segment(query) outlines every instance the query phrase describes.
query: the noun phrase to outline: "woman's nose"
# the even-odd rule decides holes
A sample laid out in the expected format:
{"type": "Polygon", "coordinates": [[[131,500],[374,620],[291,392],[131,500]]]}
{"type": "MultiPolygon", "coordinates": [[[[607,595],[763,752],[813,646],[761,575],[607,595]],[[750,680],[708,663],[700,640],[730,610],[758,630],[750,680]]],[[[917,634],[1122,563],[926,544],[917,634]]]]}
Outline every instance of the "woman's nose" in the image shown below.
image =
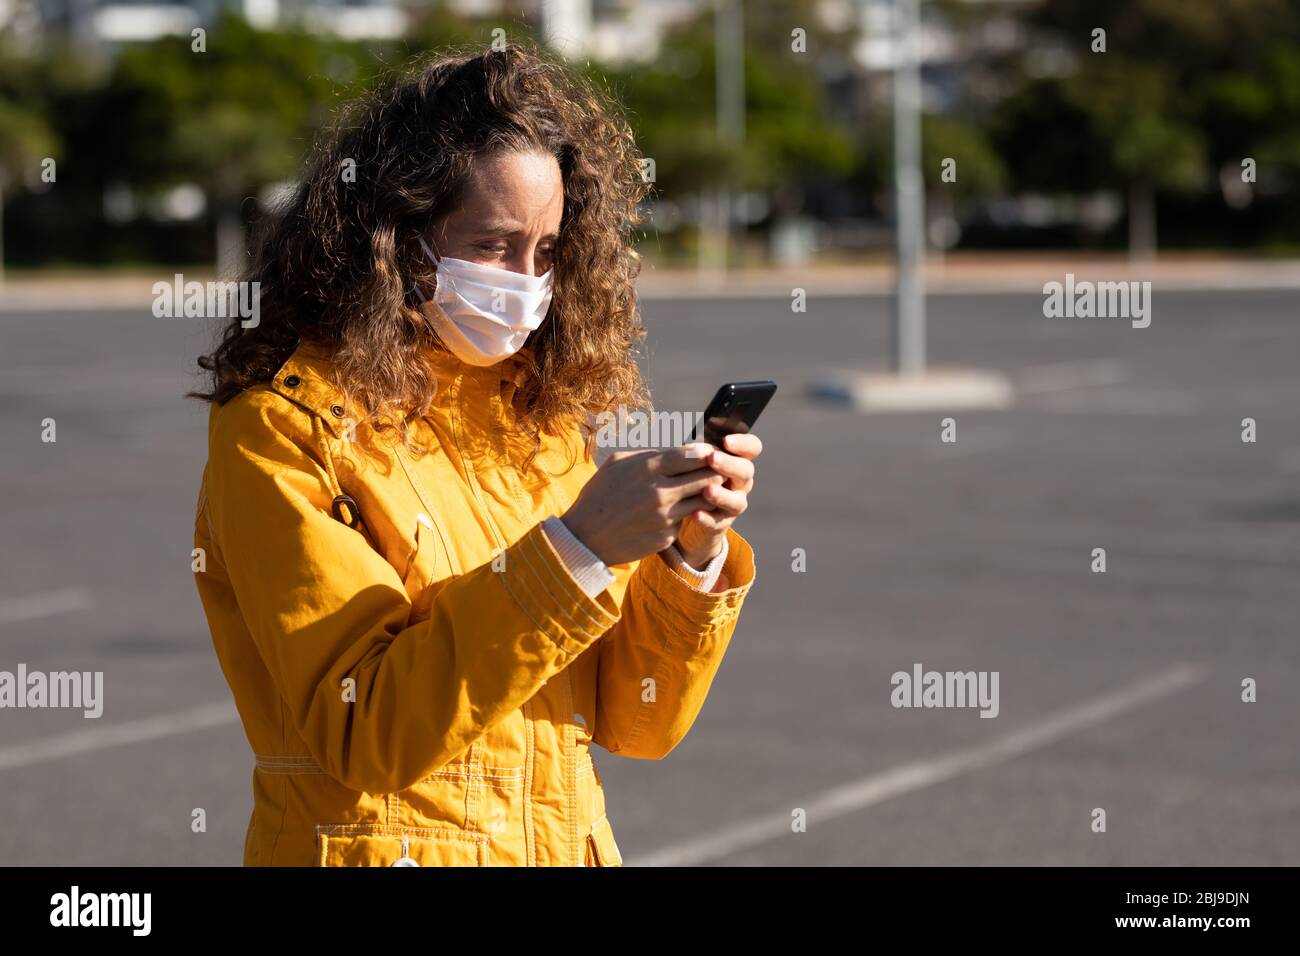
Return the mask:
{"type": "Polygon", "coordinates": [[[533,253],[526,253],[508,262],[506,267],[515,272],[532,277],[539,277],[546,271],[540,255],[533,253]]]}

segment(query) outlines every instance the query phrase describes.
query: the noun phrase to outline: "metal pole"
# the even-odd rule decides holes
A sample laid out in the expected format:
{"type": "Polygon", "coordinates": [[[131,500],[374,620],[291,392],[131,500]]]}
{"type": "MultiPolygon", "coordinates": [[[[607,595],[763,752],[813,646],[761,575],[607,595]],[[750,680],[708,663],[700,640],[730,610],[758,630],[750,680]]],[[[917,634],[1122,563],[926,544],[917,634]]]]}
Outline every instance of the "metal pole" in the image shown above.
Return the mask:
{"type": "MultiPolygon", "coordinates": [[[[739,0],[716,0],[715,6],[716,110],[719,138],[721,142],[738,146],[743,145],[745,138],[745,102],[743,9],[739,0]]],[[[728,257],[732,196],[730,185],[724,185],[717,193],[719,224],[720,258],[719,267],[725,270],[728,257]]]]}
{"type": "Polygon", "coordinates": [[[901,373],[919,373],[925,370],[926,322],[922,271],[924,260],[924,185],[921,167],[921,113],[922,109],[919,0],[894,0],[896,59],[893,88],[894,173],[895,180],[897,282],[893,334],[895,369],[901,373]]]}

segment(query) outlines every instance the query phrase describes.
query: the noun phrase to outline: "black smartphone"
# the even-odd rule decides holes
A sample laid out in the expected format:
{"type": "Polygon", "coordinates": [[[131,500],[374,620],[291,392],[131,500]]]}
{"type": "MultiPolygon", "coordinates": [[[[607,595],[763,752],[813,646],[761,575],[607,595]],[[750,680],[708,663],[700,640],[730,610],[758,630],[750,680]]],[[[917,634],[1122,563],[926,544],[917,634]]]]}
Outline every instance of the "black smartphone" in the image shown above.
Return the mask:
{"type": "Polygon", "coordinates": [[[722,449],[725,435],[735,433],[747,433],[751,431],[759,416],[777,390],[776,382],[768,380],[728,383],[719,389],[707,407],[699,424],[693,433],[691,441],[702,440],[722,449]]]}

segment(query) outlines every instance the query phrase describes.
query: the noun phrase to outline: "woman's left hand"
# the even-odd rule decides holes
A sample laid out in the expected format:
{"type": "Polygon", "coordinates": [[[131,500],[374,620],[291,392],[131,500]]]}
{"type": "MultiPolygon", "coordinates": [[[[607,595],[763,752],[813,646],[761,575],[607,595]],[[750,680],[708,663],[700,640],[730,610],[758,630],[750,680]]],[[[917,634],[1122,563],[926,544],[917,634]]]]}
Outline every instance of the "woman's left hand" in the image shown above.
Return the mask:
{"type": "Polygon", "coordinates": [[[687,563],[697,569],[701,569],[722,550],[727,530],[747,508],[747,497],[754,484],[755,468],[754,461],[762,452],[762,443],[755,434],[730,434],[724,440],[724,451],[705,444],[698,445],[711,468],[721,479],[702,490],[701,495],[712,507],[708,510],[697,510],[682,520],[678,530],[677,545],[687,563]]]}

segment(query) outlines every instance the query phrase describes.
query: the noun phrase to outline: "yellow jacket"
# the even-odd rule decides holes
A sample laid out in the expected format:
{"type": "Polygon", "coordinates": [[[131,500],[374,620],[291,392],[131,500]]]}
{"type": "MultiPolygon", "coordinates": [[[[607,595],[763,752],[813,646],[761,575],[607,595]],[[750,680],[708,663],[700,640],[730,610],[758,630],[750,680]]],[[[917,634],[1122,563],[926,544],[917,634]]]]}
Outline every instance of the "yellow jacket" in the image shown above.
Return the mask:
{"type": "Polygon", "coordinates": [[[251,388],[209,414],[209,453],[196,514],[197,584],[217,653],[255,757],[254,806],[245,841],[244,865],[621,865],[589,745],[631,758],[662,759],[683,739],[700,711],[754,577],[753,552],[733,530],[716,592],[698,592],[659,556],[612,568],[616,582],[593,600],[573,580],[541,527],[544,518],[564,513],[595,469],[577,425],[560,437],[544,436],[542,451],[527,475],[519,469],[532,444],[512,427],[518,356],[482,369],[442,356],[436,405],[414,434],[431,452],[419,458],[355,422],[326,376],[329,359],[302,346],[269,383],[251,388]]]}

